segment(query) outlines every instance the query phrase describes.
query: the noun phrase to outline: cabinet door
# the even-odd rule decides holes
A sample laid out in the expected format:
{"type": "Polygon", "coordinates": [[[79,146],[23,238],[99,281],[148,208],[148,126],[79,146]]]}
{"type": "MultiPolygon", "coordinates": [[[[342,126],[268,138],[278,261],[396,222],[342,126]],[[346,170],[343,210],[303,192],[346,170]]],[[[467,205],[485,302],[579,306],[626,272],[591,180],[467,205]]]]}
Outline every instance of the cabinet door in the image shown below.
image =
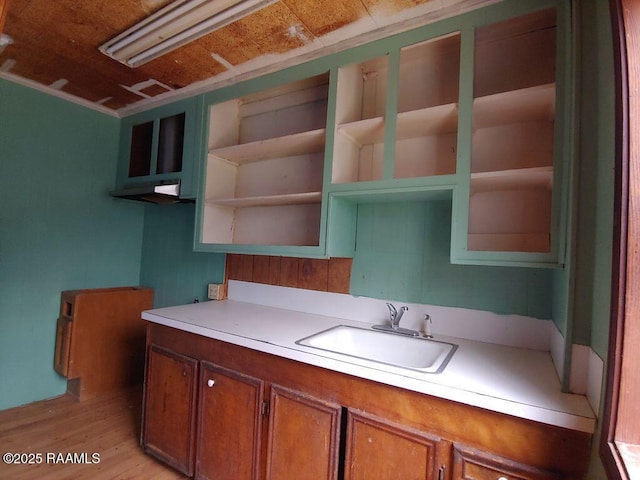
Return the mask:
{"type": "Polygon", "coordinates": [[[340,405],[308,396],[273,384],[271,388],[270,403],[270,414],[266,479],[295,479],[332,480],[338,478],[338,468],[341,409],[340,405]]]}
{"type": "Polygon", "coordinates": [[[142,439],[143,449],[147,452],[187,475],[193,475],[194,452],[197,370],[197,360],[151,344],[148,349],[142,439]]]}
{"type": "Polygon", "coordinates": [[[456,445],[454,451],[453,480],[545,480],[560,479],[562,477],[554,473],[513,461],[491,454],[467,447],[456,445]]]}
{"type": "Polygon", "coordinates": [[[207,479],[249,480],[258,478],[259,474],[263,396],[264,388],[263,382],[255,378],[202,361],[201,366],[199,406],[199,427],[196,462],[196,478],[207,479]]]}
{"type": "Polygon", "coordinates": [[[345,472],[344,480],[361,480],[374,478],[381,480],[422,480],[438,478],[437,455],[438,439],[422,432],[393,423],[381,418],[374,417],[359,411],[349,409],[346,443],[345,472]]]}

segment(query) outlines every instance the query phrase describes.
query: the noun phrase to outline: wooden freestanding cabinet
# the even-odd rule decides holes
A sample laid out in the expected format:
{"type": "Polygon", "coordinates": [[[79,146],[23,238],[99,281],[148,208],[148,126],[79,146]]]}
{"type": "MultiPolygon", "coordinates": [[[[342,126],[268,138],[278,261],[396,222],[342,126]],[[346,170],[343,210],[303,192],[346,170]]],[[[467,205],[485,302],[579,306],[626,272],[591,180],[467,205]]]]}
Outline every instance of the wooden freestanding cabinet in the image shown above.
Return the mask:
{"type": "Polygon", "coordinates": [[[54,367],[57,372],[68,379],[67,391],[80,400],[93,397],[127,386],[142,382],[144,369],[145,347],[145,323],[141,317],[141,312],[153,307],[153,289],[134,287],[118,287],[110,288],[62,291],[60,313],[57,324],[54,367]]]}

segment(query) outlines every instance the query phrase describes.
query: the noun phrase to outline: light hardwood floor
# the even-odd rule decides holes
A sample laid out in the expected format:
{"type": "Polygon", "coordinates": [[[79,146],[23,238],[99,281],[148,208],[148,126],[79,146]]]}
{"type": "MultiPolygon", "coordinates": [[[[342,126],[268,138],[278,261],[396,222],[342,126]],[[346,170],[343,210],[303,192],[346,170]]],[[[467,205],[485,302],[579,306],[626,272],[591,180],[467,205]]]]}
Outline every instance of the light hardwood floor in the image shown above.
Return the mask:
{"type": "Polygon", "coordinates": [[[42,463],[29,465],[0,463],[0,478],[13,480],[82,479],[100,480],[107,479],[151,479],[158,480],[181,479],[185,477],[143,453],[139,443],[141,408],[141,388],[135,388],[127,391],[78,402],[67,395],[11,409],[0,411],[0,454],[11,453],[21,453],[25,459],[38,462],[40,453],[42,463]],[[77,454],[75,459],[85,463],[65,463],[60,460],[69,460],[68,453],[77,454]],[[93,463],[92,453],[99,455],[99,462],[93,463]]]}

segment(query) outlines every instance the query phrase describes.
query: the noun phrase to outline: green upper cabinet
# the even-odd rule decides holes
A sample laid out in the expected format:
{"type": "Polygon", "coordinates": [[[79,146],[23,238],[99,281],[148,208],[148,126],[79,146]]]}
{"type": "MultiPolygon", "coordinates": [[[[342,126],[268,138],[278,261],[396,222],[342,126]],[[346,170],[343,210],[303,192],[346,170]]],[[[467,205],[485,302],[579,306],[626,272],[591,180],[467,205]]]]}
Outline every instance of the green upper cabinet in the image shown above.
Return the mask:
{"type": "Polygon", "coordinates": [[[199,135],[196,128],[199,124],[198,98],[192,98],[123,118],[121,124],[119,155],[116,184],[117,189],[133,188],[139,185],[165,181],[180,180],[180,199],[193,199],[196,195],[195,171],[200,161],[197,152],[198,145],[196,139],[199,135]]]}
{"type": "Polygon", "coordinates": [[[452,240],[452,262],[457,263],[533,266],[554,266],[562,263],[566,230],[566,211],[568,170],[571,163],[571,107],[569,81],[572,62],[565,36],[568,30],[567,14],[562,7],[539,5],[539,10],[519,16],[489,21],[465,32],[460,107],[461,112],[458,168],[460,179],[454,197],[452,240]]]}
{"type": "Polygon", "coordinates": [[[203,103],[203,159],[195,243],[196,250],[314,257],[353,256],[358,205],[365,202],[451,200],[451,263],[550,267],[563,263],[572,158],[572,57],[569,2],[552,0],[508,0],[486,7],[206,94],[203,103]]]}
{"type": "Polygon", "coordinates": [[[398,46],[383,56],[338,67],[337,92],[330,190],[335,192],[356,191],[362,189],[435,185],[451,185],[455,182],[458,115],[458,91],[460,60],[460,36],[457,31],[444,36],[405,46],[398,46]]]}
{"type": "Polygon", "coordinates": [[[214,101],[205,106],[205,116],[208,120],[207,143],[207,156],[203,173],[203,192],[199,206],[199,226],[196,233],[196,250],[321,257],[325,255],[326,204],[323,200],[323,180],[325,168],[325,144],[329,87],[329,74],[326,72],[255,91],[245,86],[222,93],[228,97],[216,95],[214,101]]]}

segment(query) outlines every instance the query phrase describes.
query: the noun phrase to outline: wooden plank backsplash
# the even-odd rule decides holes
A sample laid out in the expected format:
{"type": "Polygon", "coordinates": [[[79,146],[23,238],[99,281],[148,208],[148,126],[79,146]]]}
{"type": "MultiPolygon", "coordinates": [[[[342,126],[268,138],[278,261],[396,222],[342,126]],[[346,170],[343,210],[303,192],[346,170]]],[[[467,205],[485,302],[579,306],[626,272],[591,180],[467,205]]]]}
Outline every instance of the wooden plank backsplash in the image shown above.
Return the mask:
{"type": "Polygon", "coordinates": [[[227,254],[227,265],[228,279],[258,283],[338,293],[349,293],[352,258],[313,259],[289,257],[231,254],[227,254]]]}

